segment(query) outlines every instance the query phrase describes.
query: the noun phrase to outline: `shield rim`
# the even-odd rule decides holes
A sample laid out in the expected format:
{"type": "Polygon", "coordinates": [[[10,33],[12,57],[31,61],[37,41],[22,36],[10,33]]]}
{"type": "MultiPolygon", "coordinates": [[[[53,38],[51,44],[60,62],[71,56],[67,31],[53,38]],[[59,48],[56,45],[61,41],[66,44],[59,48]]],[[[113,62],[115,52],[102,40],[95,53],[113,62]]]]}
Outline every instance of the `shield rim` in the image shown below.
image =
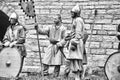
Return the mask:
{"type": "MultiPolygon", "coordinates": [[[[19,77],[20,72],[21,73],[23,65],[24,59],[24,57],[21,57],[20,53],[19,56],[20,54],[21,60],[20,69],[19,70],[15,77],[19,77]]],[[[10,48],[8,47],[6,47],[4,48],[0,51],[0,54],[2,50],[6,48],[10,48]]],[[[18,52],[19,52],[17,48],[15,48],[18,52]]],[[[5,78],[7,78],[6,76],[5,78]]],[[[1,77],[2,77],[2,76],[1,75],[1,77]]],[[[3,76],[3,78],[4,78],[4,77],[3,76]]],[[[8,78],[9,78],[9,77],[8,76],[8,78]]]]}
{"type": "Polygon", "coordinates": [[[116,51],[118,52],[115,52],[109,55],[109,56],[106,61],[104,65],[104,71],[105,75],[107,78],[109,80],[109,79],[106,72],[106,67],[107,63],[111,56],[115,55],[116,54],[120,53],[120,51],[116,51]]]}
{"type": "MultiPolygon", "coordinates": [[[[18,77],[21,72],[23,67],[24,57],[22,57],[21,60],[21,64],[20,69],[17,75],[15,76],[18,77]]],[[[21,55],[20,54],[20,56],[21,56],[21,55]]]]}

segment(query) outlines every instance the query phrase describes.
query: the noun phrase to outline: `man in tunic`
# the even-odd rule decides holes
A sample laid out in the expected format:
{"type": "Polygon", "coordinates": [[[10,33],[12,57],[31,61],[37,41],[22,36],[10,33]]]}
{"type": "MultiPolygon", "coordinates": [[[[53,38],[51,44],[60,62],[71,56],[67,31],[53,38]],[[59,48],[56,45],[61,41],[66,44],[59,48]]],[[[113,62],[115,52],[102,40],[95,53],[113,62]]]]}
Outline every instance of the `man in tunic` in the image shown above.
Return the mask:
{"type": "MultiPolygon", "coordinates": [[[[117,35],[118,33],[117,37],[119,41],[120,39],[120,23],[117,28],[117,35]]],[[[118,45],[118,52],[120,49],[120,42],[118,45]]],[[[116,35],[115,34],[115,36],[116,36],[116,35]]]]}
{"type": "Polygon", "coordinates": [[[80,80],[83,72],[83,62],[86,63],[87,60],[83,61],[85,59],[82,58],[86,58],[87,59],[85,55],[83,54],[84,50],[84,41],[83,43],[84,35],[84,22],[82,18],[80,16],[80,11],[81,11],[78,4],[77,6],[76,4],[75,8],[74,6],[71,12],[71,14],[73,21],[72,19],[72,24],[71,33],[74,33],[74,37],[73,35],[72,38],[69,42],[68,48],[69,52],[68,58],[69,62],[68,68],[66,68],[67,73],[65,74],[69,75],[67,74],[71,71],[70,70],[74,73],[75,73],[76,77],[75,75],[75,80],[80,80]]]}
{"type": "Polygon", "coordinates": [[[18,51],[19,50],[22,57],[22,61],[23,61],[25,56],[26,56],[26,50],[24,45],[25,41],[25,30],[26,30],[18,21],[18,16],[16,12],[12,12],[14,13],[11,13],[9,20],[10,21],[10,25],[7,30],[4,37],[3,42],[4,46],[9,47],[13,48],[11,47],[17,47],[18,51]],[[15,46],[19,44],[21,46],[15,46]]]}
{"type": "Polygon", "coordinates": [[[63,54],[63,48],[66,42],[65,35],[66,29],[62,24],[62,20],[60,15],[56,15],[58,16],[55,16],[54,21],[54,25],[51,25],[53,26],[46,28],[48,29],[38,28],[38,25],[35,26],[35,29],[38,29],[39,34],[47,35],[49,39],[50,43],[50,44],[47,49],[47,51],[45,51],[45,54],[42,61],[44,68],[43,73],[44,71],[44,75],[48,75],[48,70],[50,65],[51,65],[55,66],[54,71],[53,77],[57,77],[59,75],[60,69],[60,65],[62,65],[64,57],[63,54]]]}

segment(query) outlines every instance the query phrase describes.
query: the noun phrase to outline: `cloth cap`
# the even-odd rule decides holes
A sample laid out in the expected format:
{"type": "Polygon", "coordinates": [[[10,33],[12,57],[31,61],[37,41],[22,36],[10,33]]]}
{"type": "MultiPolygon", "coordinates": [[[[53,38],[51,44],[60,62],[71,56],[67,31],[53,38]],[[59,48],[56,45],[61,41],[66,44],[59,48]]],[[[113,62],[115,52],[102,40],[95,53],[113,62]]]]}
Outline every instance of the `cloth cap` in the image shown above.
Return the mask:
{"type": "Polygon", "coordinates": [[[10,18],[17,19],[18,19],[18,17],[17,13],[13,12],[10,16],[10,18]]]}
{"type": "Polygon", "coordinates": [[[81,10],[78,4],[75,4],[77,5],[73,7],[71,11],[77,13],[81,11],[81,10]]]}

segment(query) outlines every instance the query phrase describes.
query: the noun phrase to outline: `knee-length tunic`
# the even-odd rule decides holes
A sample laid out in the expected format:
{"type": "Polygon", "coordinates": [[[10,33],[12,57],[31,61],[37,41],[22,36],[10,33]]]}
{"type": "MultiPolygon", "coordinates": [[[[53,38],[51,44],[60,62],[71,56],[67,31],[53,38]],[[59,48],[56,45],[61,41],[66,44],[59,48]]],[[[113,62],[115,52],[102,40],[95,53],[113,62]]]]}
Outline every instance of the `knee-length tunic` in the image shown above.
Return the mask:
{"type": "Polygon", "coordinates": [[[68,50],[69,48],[69,52],[68,59],[72,62],[70,63],[70,67],[73,71],[77,71],[80,70],[81,72],[82,68],[82,63],[84,55],[83,53],[84,49],[83,39],[84,35],[84,23],[82,18],[80,17],[76,17],[78,18],[73,19],[73,24],[72,31],[75,32],[75,37],[74,38],[70,40],[69,46],[68,50]],[[71,48],[74,47],[75,49],[75,50],[71,48]]]}
{"type": "Polygon", "coordinates": [[[20,52],[21,56],[25,57],[26,55],[26,50],[24,45],[25,41],[25,28],[21,25],[18,23],[16,23],[16,24],[12,26],[12,25],[9,26],[4,37],[3,42],[5,43],[9,42],[10,43],[15,42],[16,44],[20,44],[22,45],[17,47],[20,52]]]}
{"type": "Polygon", "coordinates": [[[53,25],[53,26],[46,28],[48,29],[43,29],[39,28],[39,30],[38,30],[40,34],[43,34],[48,36],[50,41],[50,45],[48,46],[47,51],[46,50],[43,58],[42,61],[43,64],[52,65],[61,65],[63,62],[63,57],[64,59],[63,54],[63,46],[65,45],[66,41],[64,39],[66,28],[62,25],[57,28],[53,25]],[[53,40],[58,42],[55,44],[52,43],[52,39],[53,40]]]}

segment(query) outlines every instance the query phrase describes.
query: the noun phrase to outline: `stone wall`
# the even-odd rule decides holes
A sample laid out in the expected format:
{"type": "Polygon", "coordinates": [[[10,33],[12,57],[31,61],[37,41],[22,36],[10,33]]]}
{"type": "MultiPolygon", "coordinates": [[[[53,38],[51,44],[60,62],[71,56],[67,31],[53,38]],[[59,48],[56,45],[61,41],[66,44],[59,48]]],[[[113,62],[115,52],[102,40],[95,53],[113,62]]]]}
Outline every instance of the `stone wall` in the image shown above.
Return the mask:
{"type": "MultiPolygon", "coordinates": [[[[85,27],[87,31],[88,34],[91,34],[91,30],[93,27],[92,37],[90,41],[90,35],[87,41],[86,46],[88,58],[88,65],[93,67],[98,66],[103,67],[106,60],[109,55],[116,51],[117,51],[118,45],[118,41],[116,37],[117,36],[109,36],[109,34],[115,34],[116,32],[116,28],[120,22],[120,1],[118,0],[34,0],[35,12],[37,16],[37,23],[38,21],[39,25],[43,25],[43,28],[47,28],[49,26],[53,23],[53,18],[55,15],[56,14],[61,14],[64,26],[66,26],[69,31],[71,24],[71,20],[70,11],[72,8],[77,3],[80,5],[81,9],[81,18],[82,16],[85,22],[85,27]],[[96,17],[94,17],[94,14],[95,8],[98,12],[96,17]],[[88,47],[89,43],[91,40],[90,49],[89,51],[88,47]],[[95,23],[93,26],[93,22],[95,23]]],[[[7,2],[5,2],[8,6],[6,7],[12,6],[19,15],[19,19],[22,24],[27,28],[26,42],[27,54],[28,54],[25,60],[23,71],[31,71],[35,69],[38,71],[37,69],[40,67],[39,55],[38,51],[37,40],[36,32],[34,28],[34,19],[27,17],[19,5],[18,6],[19,2],[18,0],[4,0],[7,2]]],[[[47,40],[47,36],[41,35],[39,35],[40,46],[42,56],[43,56],[46,49],[49,44],[49,41],[47,40]]],[[[7,10],[3,8],[4,4],[0,4],[2,10],[4,11],[7,10]]]]}

